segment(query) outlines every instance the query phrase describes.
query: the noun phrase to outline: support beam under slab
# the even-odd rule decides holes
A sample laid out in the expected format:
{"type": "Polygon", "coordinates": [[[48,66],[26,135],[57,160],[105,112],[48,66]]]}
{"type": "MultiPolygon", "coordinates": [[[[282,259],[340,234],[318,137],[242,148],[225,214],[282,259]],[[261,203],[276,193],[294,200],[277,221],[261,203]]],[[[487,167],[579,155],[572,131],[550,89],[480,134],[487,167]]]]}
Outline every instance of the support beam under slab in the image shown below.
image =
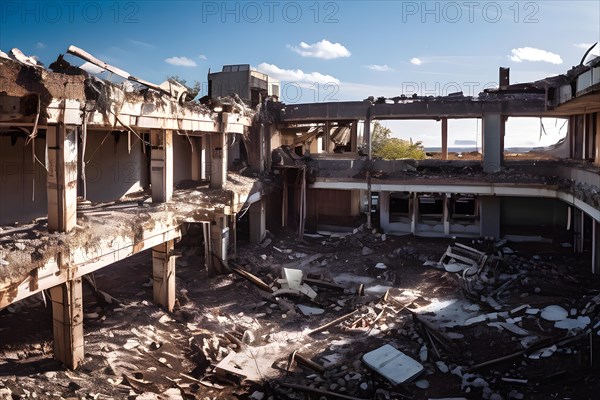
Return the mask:
{"type": "Polygon", "coordinates": [[[76,369],[84,360],[83,315],[82,280],[80,277],[62,284],[54,287],[50,289],[53,319],[54,351],[54,358],[61,362],[70,369],[76,369]]]}
{"type": "Polygon", "coordinates": [[[500,219],[501,207],[501,201],[499,197],[493,196],[480,196],[480,222],[481,236],[485,238],[487,237],[496,239],[499,239],[501,234],[500,227],[501,217],[500,219]]]}
{"type": "Polygon", "coordinates": [[[61,125],[56,127],[48,127],[47,131],[48,159],[47,190],[48,212],[48,227],[49,231],[68,232],[76,226],[77,210],[77,132],[76,127],[61,125]]]}
{"type": "Polygon", "coordinates": [[[505,119],[501,114],[487,114],[483,116],[482,152],[483,154],[483,168],[484,172],[492,173],[501,171],[503,161],[503,142],[505,119]]]}
{"type": "Polygon", "coordinates": [[[158,203],[167,202],[171,200],[173,192],[173,143],[172,130],[151,130],[151,142],[152,146],[151,155],[151,177],[152,201],[158,203]]]}
{"type": "Polygon", "coordinates": [[[153,286],[153,294],[154,302],[165,307],[169,311],[173,310],[175,302],[175,262],[176,258],[173,254],[174,244],[174,240],[170,240],[162,244],[152,248],[153,286]]]}

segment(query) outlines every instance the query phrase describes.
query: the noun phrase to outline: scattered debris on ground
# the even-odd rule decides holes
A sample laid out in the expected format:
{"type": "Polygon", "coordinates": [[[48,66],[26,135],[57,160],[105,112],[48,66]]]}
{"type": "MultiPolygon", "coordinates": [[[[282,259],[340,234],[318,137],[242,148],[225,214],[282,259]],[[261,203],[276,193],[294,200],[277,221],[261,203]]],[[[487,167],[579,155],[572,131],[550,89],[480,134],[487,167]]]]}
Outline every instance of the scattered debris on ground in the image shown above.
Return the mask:
{"type": "Polygon", "coordinates": [[[41,297],[29,298],[0,312],[0,377],[0,398],[62,398],[201,399],[224,398],[279,399],[327,398],[336,399],[448,398],[501,399],[593,398],[600,381],[597,371],[600,322],[600,293],[597,277],[592,276],[578,259],[559,248],[530,253],[536,247],[519,243],[433,239],[385,235],[361,227],[351,232],[321,232],[305,235],[301,242],[292,234],[268,235],[262,244],[238,246],[237,257],[230,262],[233,274],[208,279],[203,268],[203,255],[191,232],[178,246],[181,256],[177,260],[177,306],[171,315],[153,304],[149,253],[140,254],[105,269],[86,280],[84,304],[86,359],[79,371],[68,371],[52,360],[51,313],[41,297]]]}

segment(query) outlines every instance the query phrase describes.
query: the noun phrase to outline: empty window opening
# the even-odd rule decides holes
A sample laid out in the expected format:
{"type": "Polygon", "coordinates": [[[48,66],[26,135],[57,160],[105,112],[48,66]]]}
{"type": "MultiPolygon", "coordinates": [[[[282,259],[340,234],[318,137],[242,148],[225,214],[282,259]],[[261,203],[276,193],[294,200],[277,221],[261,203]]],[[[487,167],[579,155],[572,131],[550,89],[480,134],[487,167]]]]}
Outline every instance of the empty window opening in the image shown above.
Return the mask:
{"type": "Polygon", "coordinates": [[[477,202],[475,196],[463,195],[454,195],[452,203],[452,218],[473,218],[477,216],[477,202]]]}
{"type": "Polygon", "coordinates": [[[422,195],[418,197],[419,205],[419,215],[426,217],[438,217],[443,215],[443,200],[442,196],[438,195],[422,195]]]}
{"type": "Polygon", "coordinates": [[[410,199],[411,197],[409,192],[395,192],[390,194],[390,217],[389,215],[390,222],[400,222],[410,217],[410,199]]]}

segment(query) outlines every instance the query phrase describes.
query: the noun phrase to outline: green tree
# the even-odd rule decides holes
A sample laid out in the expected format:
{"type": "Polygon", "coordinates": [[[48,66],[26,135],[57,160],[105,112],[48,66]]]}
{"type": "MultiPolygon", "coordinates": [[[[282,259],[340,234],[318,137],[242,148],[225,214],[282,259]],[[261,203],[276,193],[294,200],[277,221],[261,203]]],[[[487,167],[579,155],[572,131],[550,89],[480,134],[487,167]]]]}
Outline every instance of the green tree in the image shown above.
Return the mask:
{"type": "Polygon", "coordinates": [[[378,157],[389,160],[403,159],[407,158],[412,159],[424,159],[426,155],[424,148],[420,142],[413,143],[410,141],[397,138],[387,138],[384,142],[381,148],[376,155],[378,157]]]}
{"type": "Polygon", "coordinates": [[[384,126],[378,121],[374,121],[371,134],[372,140],[371,138],[372,148],[372,153],[375,157],[380,152],[384,145],[386,141],[390,139],[392,134],[391,129],[384,126]]]}
{"type": "Polygon", "coordinates": [[[173,81],[177,82],[181,84],[187,88],[190,96],[190,98],[194,99],[197,96],[201,89],[201,83],[195,80],[192,86],[188,85],[186,80],[182,78],[181,78],[177,75],[173,75],[175,76],[168,76],[167,79],[169,81],[173,81]]]}
{"type": "Polygon", "coordinates": [[[391,137],[392,133],[391,129],[384,126],[378,121],[373,122],[372,137],[372,154],[374,158],[379,158],[392,160],[408,158],[413,159],[423,159],[427,156],[421,142],[412,143],[412,140],[405,140],[391,137]]]}

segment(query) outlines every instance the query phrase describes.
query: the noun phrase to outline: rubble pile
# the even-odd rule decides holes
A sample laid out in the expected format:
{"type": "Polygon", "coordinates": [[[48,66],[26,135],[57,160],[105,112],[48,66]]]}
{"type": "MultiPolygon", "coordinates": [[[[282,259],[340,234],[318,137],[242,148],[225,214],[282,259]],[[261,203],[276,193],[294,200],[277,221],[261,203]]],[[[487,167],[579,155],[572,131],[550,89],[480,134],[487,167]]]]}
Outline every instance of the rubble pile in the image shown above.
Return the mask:
{"type": "MultiPolygon", "coordinates": [[[[0,373],[6,378],[0,388],[27,397],[46,392],[58,398],[213,398],[287,399],[319,398],[346,399],[436,398],[511,399],[548,398],[557,394],[581,399],[594,392],[589,388],[600,383],[590,366],[598,365],[593,356],[600,326],[600,292],[597,280],[586,273],[572,255],[553,252],[528,253],[523,245],[503,242],[474,241],[464,242],[386,235],[361,227],[349,232],[318,231],[299,241],[294,234],[269,235],[261,244],[238,246],[237,257],[228,262],[233,274],[208,279],[202,269],[203,257],[190,232],[179,246],[180,256],[177,260],[177,305],[172,315],[152,306],[151,271],[142,253],[96,275],[90,299],[85,299],[86,361],[78,371],[66,371],[51,360],[51,327],[36,340],[13,338],[1,351],[0,373]]],[[[2,311],[0,320],[16,319],[28,313],[2,311]]],[[[38,312],[48,312],[40,304],[38,312]]]]}

